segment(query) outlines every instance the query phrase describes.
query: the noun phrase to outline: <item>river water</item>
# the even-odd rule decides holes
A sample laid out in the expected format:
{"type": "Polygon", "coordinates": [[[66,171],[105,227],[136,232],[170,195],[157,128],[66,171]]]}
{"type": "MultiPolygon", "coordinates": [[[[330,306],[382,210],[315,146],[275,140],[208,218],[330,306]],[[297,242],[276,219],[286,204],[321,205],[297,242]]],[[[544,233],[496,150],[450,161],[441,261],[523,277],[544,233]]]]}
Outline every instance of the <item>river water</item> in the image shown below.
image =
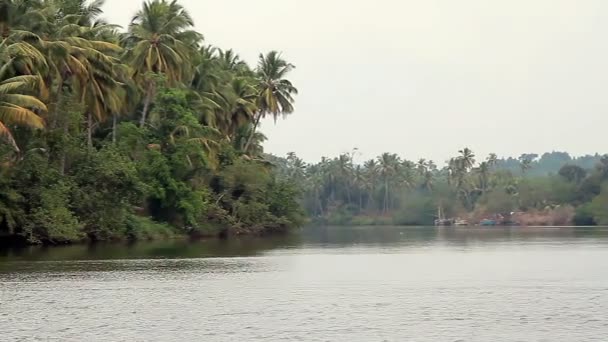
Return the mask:
{"type": "Polygon", "coordinates": [[[403,341],[572,341],[608,341],[608,229],[560,228],[474,228],[330,227],[307,229],[289,236],[260,239],[190,242],[180,241],[118,245],[76,246],[46,249],[40,248],[0,252],[0,341],[403,341]]]}

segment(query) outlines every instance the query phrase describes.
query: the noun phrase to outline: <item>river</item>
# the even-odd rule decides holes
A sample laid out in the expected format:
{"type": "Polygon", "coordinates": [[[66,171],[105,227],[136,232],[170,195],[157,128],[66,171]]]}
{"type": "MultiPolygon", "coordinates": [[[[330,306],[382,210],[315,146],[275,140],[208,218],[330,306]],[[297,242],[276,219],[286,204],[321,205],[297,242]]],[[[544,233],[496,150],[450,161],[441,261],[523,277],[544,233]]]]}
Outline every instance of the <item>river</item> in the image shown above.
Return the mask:
{"type": "Polygon", "coordinates": [[[400,341],[552,341],[606,341],[608,334],[608,228],[482,228],[328,227],[306,229],[288,236],[227,241],[165,242],[8,250],[0,251],[0,341],[6,341],[400,341]]]}

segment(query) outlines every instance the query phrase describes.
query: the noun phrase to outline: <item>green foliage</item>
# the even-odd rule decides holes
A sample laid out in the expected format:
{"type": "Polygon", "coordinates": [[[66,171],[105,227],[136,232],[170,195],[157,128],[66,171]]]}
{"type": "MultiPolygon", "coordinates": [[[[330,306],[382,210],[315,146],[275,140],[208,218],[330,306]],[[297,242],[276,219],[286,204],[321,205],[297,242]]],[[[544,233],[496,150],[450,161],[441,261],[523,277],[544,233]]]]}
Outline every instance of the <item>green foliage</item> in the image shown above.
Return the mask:
{"type": "Polygon", "coordinates": [[[82,226],[78,219],[70,209],[70,187],[61,183],[57,183],[47,188],[41,189],[37,202],[26,219],[23,234],[28,237],[31,242],[37,242],[44,241],[52,243],[63,243],[71,241],[77,241],[83,239],[82,226]]]}
{"type": "Polygon", "coordinates": [[[591,214],[593,218],[593,221],[599,225],[608,225],[608,184],[605,184],[602,188],[601,193],[593,199],[589,205],[588,209],[591,214]]]}
{"type": "Polygon", "coordinates": [[[174,237],[176,233],[174,228],[167,224],[154,221],[150,218],[133,215],[128,215],[126,222],[126,229],[125,234],[128,239],[133,240],[146,240],[165,239],[174,237]]]}
{"type": "Polygon", "coordinates": [[[134,163],[110,146],[99,151],[91,151],[74,161],[71,172],[77,188],[73,196],[76,204],[75,211],[84,225],[84,231],[91,240],[106,240],[118,238],[124,235],[127,217],[133,210],[133,206],[141,197],[141,186],[134,163]]]}
{"type": "Polygon", "coordinates": [[[261,233],[296,226],[304,220],[297,199],[299,194],[290,184],[276,179],[275,172],[262,157],[264,136],[257,129],[260,118],[270,115],[275,117],[293,112],[296,89],[286,77],[295,67],[275,52],[260,55],[258,66],[252,68],[241,60],[235,52],[202,45],[202,34],[192,30],[194,23],[188,11],[176,1],[156,0],[144,2],[126,32],[119,32],[116,26],[100,21],[102,1],[87,2],[82,0],[52,1],[4,1],[1,7],[0,25],[4,39],[0,45],[0,210],[0,236],[18,237],[34,243],[66,243],[84,240],[147,239],[178,234],[217,235],[232,231],[240,233],[261,233]]]}
{"type": "Polygon", "coordinates": [[[597,224],[594,217],[593,208],[591,203],[585,203],[577,208],[574,216],[573,223],[578,226],[593,226],[597,224]]]}
{"type": "Polygon", "coordinates": [[[480,200],[478,204],[482,205],[487,212],[502,214],[508,214],[513,211],[517,208],[517,198],[503,189],[497,188],[499,189],[494,189],[484,194],[480,200]]]}
{"type": "Polygon", "coordinates": [[[351,154],[343,154],[332,159],[326,158],[315,164],[306,164],[292,152],[284,158],[272,157],[280,176],[299,185],[303,193],[302,203],[307,213],[317,222],[332,224],[358,224],[363,225],[386,224],[417,225],[433,224],[436,218],[464,218],[475,224],[484,218],[504,218],[508,221],[513,212],[516,216],[524,212],[526,221],[538,224],[572,224],[594,224],[608,221],[603,219],[603,196],[600,192],[602,183],[608,181],[608,157],[590,156],[571,158],[568,154],[555,152],[542,155],[526,154],[517,159],[518,171],[513,171],[509,166],[511,162],[492,154],[485,160],[479,162],[471,149],[463,148],[441,168],[431,161],[422,159],[417,162],[401,159],[397,154],[385,153],[360,165],[353,162],[356,150],[351,154]],[[551,174],[533,172],[534,168],[549,165],[555,172],[551,174]],[[597,163],[590,169],[584,169],[581,165],[589,166],[593,162],[597,163]]]}

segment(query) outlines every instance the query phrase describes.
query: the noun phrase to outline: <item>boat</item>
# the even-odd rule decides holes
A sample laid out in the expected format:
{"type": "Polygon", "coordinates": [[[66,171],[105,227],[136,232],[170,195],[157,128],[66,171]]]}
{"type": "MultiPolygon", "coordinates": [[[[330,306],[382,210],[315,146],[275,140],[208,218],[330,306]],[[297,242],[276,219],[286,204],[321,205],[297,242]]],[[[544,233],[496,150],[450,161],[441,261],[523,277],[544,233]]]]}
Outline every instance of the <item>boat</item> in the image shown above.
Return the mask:
{"type": "Polygon", "coordinates": [[[463,219],[457,218],[454,222],[455,225],[458,226],[467,226],[469,225],[468,221],[463,219]]]}
{"type": "Polygon", "coordinates": [[[480,226],[496,226],[497,224],[498,223],[494,220],[490,219],[484,219],[479,222],[480,226]]]}

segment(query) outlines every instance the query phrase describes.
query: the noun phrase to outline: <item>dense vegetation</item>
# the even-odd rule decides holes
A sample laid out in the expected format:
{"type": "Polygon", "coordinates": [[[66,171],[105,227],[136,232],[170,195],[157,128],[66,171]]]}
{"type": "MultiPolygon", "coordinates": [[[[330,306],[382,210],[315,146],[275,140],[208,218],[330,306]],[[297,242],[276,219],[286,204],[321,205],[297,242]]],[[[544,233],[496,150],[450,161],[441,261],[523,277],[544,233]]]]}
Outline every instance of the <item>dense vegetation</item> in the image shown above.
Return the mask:
{"type": "Polygon", "coordinates": [[[204,45],[202,35],[193,30],[193,22],[187,11],[175,1],[153,0],[144,3],[126,31],[101,19],[103,0],[0,0],[0,219],[0,240],[17,239],[34,243],[60,243],[83,240],[135,239],[178,234],[213,235],[232,233],[259,233],[285,229],[299,224],[302,220],[296,188],[275,176],[273,166],[263,159],[261,143],[266,139],[258,130],[260,120],[267,116],[276,117],[292,113],[296,89],[286,78],[294,67],[274,51],[260,56],[258,65],[252,69],[232,51],[204,45]]]}
{"type": "Polygon", "coordinates": [[[281,165],[282,175],[300,185],[304,193],[303,203],[308,213],[318,221],[334,224],[401,224],[424,225],[433,224],[441,207],[446,217],[460,217],[474,224],[485,218],[514,216],[513,221],[528,225],[555,225],[574,224],[583,225],[608,224],[608,156],[591,155],[575,158],[566,153],[558,152],[547,153],[543,155],[525,154],[518,158],[499,159],[494,153],[485,160],[478,162],[472,150],[466,148],[461,150],[442,167],[424,159],[415,162],[403,159],[395,154],[385,153],[361,164],[353,161],[358,153],[344,154],[332,159],[324,158],[317,164],[307,164],[293,153],[275,162],[281,165]]]}

